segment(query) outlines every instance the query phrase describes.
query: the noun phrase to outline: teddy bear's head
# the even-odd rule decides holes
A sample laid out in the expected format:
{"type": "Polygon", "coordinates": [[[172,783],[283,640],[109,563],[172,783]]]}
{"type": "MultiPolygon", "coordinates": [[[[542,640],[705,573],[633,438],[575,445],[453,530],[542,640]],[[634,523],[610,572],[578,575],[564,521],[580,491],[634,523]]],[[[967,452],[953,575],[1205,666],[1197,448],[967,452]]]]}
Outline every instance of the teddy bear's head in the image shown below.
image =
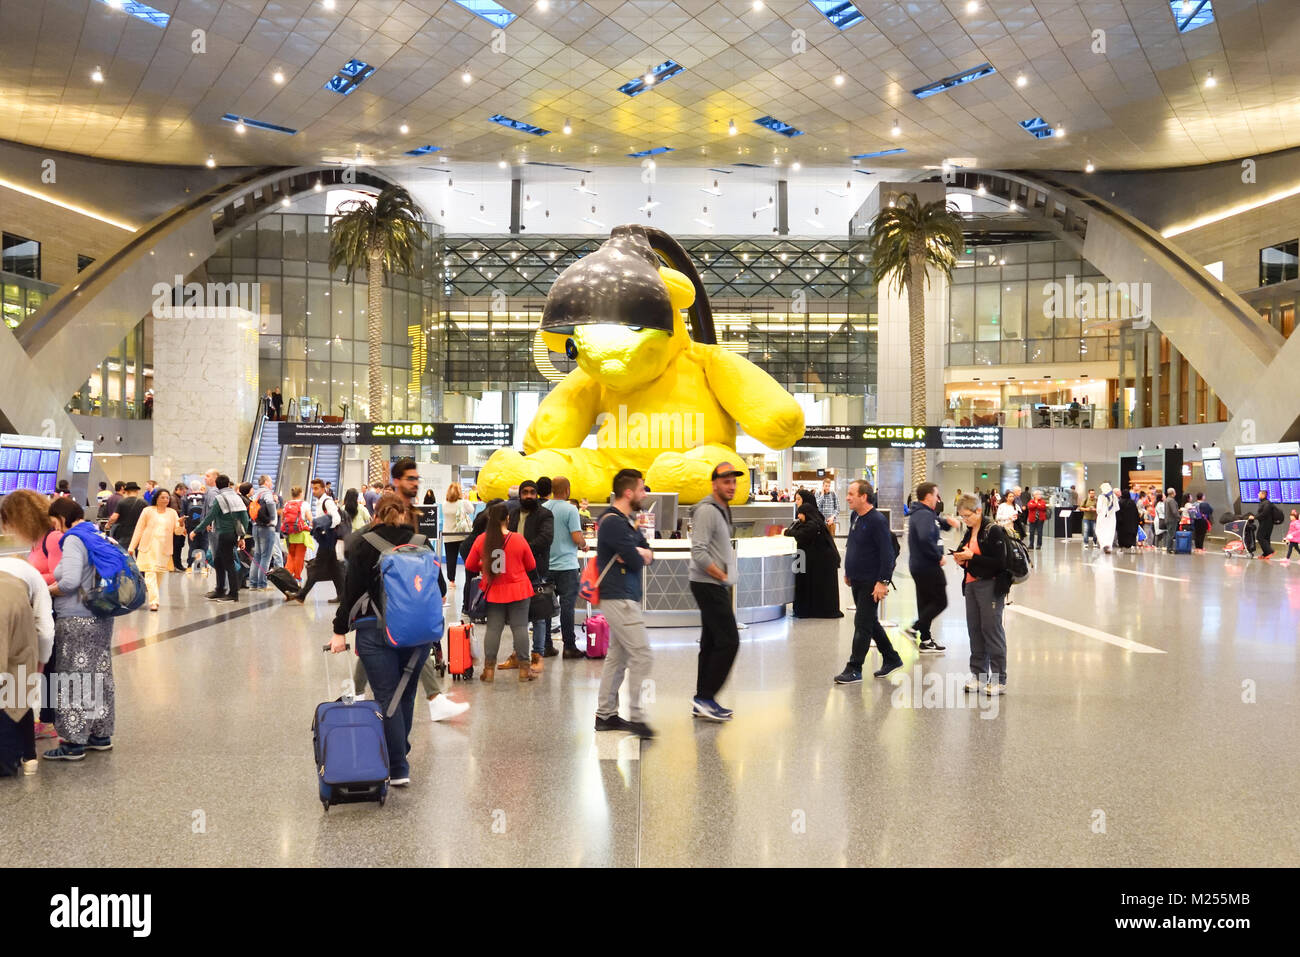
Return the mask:
{"type": "Polygon", "coordinates": [[[548,347],[567,352],[590,377],[615,392],[634,390],[658,378],[691,340],[681,313],[696,301],[695,286],[687,276],[662,264],[642,226],[616,226],[609,240],[597,250],[565,269],[549,292],[541,325],[548,347]]]}

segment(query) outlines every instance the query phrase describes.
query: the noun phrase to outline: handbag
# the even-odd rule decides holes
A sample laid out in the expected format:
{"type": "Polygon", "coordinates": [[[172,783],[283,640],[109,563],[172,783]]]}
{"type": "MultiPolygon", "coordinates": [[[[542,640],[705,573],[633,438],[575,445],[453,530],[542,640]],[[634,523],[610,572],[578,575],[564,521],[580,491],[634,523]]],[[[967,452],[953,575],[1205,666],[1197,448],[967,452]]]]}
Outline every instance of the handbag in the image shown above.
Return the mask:
{"type": "Polygon", "coordinates": [[[555,617],[559,612],[558,598],[554,582],[544,579],[534,581],[534,594],[530,604],[530,620],[555,617]],[[542,614],[534,613],[534,608],[546,613],[542,614]]]}
{"type": "Polygon", "coordinates": [[[478,623],[486,623],[488,615],[488,605],[486,596],[487,590],[482,585],[482,576],[471,580],[469,587],[473,592],[469,602],[468,615],[471,622],[478,623]]]}

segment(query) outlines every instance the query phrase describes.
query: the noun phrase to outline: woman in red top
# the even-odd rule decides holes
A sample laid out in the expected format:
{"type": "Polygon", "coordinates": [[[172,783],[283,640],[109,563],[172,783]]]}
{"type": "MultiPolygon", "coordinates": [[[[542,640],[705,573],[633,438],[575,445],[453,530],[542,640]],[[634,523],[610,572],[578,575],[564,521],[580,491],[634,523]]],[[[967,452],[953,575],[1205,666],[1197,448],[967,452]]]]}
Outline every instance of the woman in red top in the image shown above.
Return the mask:
{"type": "Polygon", "coordinates": [[[1027,506],[1027,513],[1029,533],[1029,548],[1038,550],[1042,548],[1043,527],[1047,518],[1047,503],[1041,491],[1035,491],[1027,506]]]}
{"type": "Polygon", "coordinates": [[[520,663],[519,680],[523,682],[534,680],[538,673],[530,663],[530,637],[528,610],[535,589],[529,574],[537,566],[531,550],[522,534],[508,532],[509,511],[503,502],[489,508],[484,534],[478,537],[465,561],[467,572],[480,574],[488,611],[483,671],[480,677],[483,682],[493,682],[502,629],[509,621],[516,658],[520,663]]]}

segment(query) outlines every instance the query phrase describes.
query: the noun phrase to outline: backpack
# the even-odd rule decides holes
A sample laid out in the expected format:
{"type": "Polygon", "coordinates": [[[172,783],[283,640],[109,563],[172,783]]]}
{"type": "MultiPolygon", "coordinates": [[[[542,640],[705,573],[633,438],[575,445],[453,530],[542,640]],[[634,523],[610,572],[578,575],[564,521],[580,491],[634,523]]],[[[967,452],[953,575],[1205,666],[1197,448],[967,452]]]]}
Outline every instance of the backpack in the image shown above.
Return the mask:
{"type": "Polygon", "coordinates": [[[268,492],[253,499],[249,509],[250,517],[258,526],[274,526],[276,518],[276,505],[273,493],[268,492]]]}
{"type": "Polygon", "coordinates": [[[302,513],[302,500],[292,500],[284,505],[280,529],[283,534],[290,535],[305,532],[311,528],[310,524],[302,513]]]}
{"type": "Polygon", "coordinates": [[[1026,546],[1022,540],[1012,535],[1003,534],[1007,541],[1007,570],[1011,573],[1012,584],[1021,584],[1029,578],[1032,571],[1032,559],[1026,546]]]}
{"type": "Polygon", "coordinates": [[[452,528],[448,530],[455,534],[468,533],[472,530],[473,514],[473,510],[472,506],[467,508],[460,503],[462,502],[457,502],[455,512],[453,516],[453,523],[452,528]]]}
{"type": "Polygon", "coordinates": [[[184,505],[187,528],[191,531],[196,530],[204,515],[204,495],[199,492],[191,492],[186,496],[184,505]]]}
{"type": "Polygon", "coordinates": [[[111,517],[112,512],[109,506],[109,497],[106,497],[99,502],[96,519],[102,521],[111,517]]]}
{"type": "Polygon", "coordinates": [[[333,501],[327,496],[321,501],[321,513],[314,517],[310,525],[312,536],[321,547],[331,547],[338,538],[338,531],[333,522],[333,518],[325,508],[325,500],[333,501]]]}
{"type": "Polygon", "coordinates": [[[378,565],[378,604],[373,603],[368,591],[358,599],[351,612],[351,621],[373,615],[390,648],[406,648],[441,642],[444,626],[443,597],[438,584],[442,569],[436,555],[427,545],[425,536],[416,533],[407,544],[394,545],[375,532],[365,532],[362,538],[380,553],[378,565]]]}
{"type": "Polygon", "coordinates": [[[98,532],[88,523],[80,523],[67,531],[61,538],[61,543],[70,535],[80,540],[85,547],[96,575],[95,584],[89,592],[81,592],[81,602],[99,619],[127,614],[143,605],[146,595],[144,581],[133,558],[117,542],[98,532]]]}

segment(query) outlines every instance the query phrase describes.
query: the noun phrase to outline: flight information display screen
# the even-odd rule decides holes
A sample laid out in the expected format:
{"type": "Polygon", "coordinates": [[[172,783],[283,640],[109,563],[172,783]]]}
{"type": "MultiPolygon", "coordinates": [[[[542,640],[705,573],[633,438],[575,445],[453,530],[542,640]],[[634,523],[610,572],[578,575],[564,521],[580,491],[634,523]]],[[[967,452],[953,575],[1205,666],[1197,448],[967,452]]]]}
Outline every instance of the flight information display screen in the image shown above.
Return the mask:
{"type": "Polygon", "coordinates": [[[57,486],[61,443],[57,438],[11,434],[0,435],[0,495],[21,489],[31,489],[48,495],[53,494],[57,486]]]}
{"type": "Polygon", "coordinates": [[[1270,500],[1277,503],[1291,503],[1300,502],[1300,443],[1278,443],[1264,446],[1239,446],[1235,451],[1239,491],[1239,496],[1244,505],[1256,500],[1261,491],[1266,491],[1270,500]]]}

